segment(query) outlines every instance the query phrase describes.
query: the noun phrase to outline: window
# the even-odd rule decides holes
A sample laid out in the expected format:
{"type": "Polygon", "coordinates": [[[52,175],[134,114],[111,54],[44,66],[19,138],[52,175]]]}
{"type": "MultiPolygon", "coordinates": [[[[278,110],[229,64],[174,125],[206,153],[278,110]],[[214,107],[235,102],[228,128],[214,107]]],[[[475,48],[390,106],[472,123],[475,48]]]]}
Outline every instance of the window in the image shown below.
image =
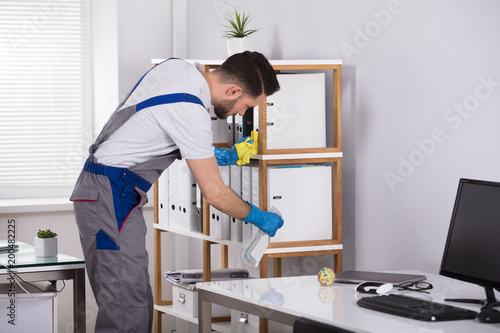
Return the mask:
{"type": "Polygon", "coordinates": [[[91,90],[90,35],[90,0],[1,0],[0,6],[0,199],[57,196],[69,196],[71,190],[87,156],[87,149],[92,140],[91,121],[92,110],[91,90]]]}

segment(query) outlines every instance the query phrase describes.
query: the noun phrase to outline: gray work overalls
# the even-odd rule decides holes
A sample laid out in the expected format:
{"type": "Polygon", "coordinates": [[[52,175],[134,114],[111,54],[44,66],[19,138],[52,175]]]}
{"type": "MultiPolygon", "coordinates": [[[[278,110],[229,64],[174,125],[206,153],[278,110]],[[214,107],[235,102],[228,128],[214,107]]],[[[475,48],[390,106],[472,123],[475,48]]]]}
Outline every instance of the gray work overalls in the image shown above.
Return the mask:
{"type": "Polygon", "coordinates": [[[146,228],[142,208],[147,201],[147,192],[160,175],[175,159],[180,158],[179,150],[151,159],[128,168],[118,168],[98,164],[93,154],[99,146],[103,142],[137,112],[143,109],[164,104],[186,102],[204,105],[198,97],[188,94],[173,94],[157,96],[128,107],[121,109],[131,94],[145,77],[147,72],[136,85],[107,122],[96,141],[89,149],[90,154],[80,175],[70,199],[74,205],[74,211],[86,264],[87,272],[99,309],[97,315],[95,332],[151,332],[153,316],[153,298],[149,281],[148,266],[148,256],[145,242],[146,228]]]}

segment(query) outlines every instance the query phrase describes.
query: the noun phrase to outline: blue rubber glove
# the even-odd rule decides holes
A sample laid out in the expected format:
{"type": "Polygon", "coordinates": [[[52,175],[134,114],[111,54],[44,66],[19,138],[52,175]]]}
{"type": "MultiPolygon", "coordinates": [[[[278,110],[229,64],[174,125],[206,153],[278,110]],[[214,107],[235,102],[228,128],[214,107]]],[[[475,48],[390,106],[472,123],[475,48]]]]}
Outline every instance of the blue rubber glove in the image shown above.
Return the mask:
{"type": "Polygon", "coordinates": [[[230,149],[219,148],[219,147],[214,146],[214,151],[215,157],[219,166],[226,166],[231,165],[235,165],[239,158],[235,147],[234,146],[230,149]]]}
{"type": "Polygon", "coordinates": [[[284,222],[281,216],[275,213],[268,212],[260,210],[260,209],[247,201],[247,203],[251,206],[251,210],[247,217],[246,217],[241,221],[253,224],[266,233],[271,237],[273,237],[278,229],[283,226],[284,222]]]}
{"type": "Polygon", "coordinates": [[[237,164],[242,165],[249,163],[250,157],[257,153],[258,147],[258,132],[252,130],[252,135],[240,139],[232,148],[228,149],[220,148],[214,145],[214,152],[217,162],[219,166],[225,166],[237,164]]]}

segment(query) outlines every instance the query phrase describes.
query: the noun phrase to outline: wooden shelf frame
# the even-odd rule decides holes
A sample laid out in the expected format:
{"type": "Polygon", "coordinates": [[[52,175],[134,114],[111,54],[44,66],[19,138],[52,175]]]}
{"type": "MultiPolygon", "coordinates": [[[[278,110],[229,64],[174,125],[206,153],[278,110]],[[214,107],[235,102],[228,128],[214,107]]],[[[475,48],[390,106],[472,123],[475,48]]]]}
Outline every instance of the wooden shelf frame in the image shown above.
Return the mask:
{"type": "Polygon", "coordinates": [[[290,159],[268,160],[259,160],[259,208],[266,211],[271,207],[267,207],[267,190],[268,184],[267,180],[268,170],[268,166],[273,165],[315,163],[333,163],[333,233],[332,237],[324,240],[305,241],[297,242],[288,242],[270,243],[268,248],[281,248],[306,246],[327,245],[342,244],[342,163],[341,158],[316,158],[312,159],[290,159]]]}
{"type": "Polygon", "coordinates": [[[259,154],[263,155],[276,154],[288,154],[342,152],[341,144],[342,132],[342,98],[341,94],[342,90],[342,64],[306,64],[302,65],[288,64],[281,64],[272,66],[276,71],[295,70],[299,71],[312,70],[331,70],[333,74],[333,122],[332,126],[333,132],[333,147],[319,148],[284,149],[267,149],[267,100],[264,100],[259,106],[259,154]]]}
{"type": "MultiPolygon", "coordinates": [[[[277,61],[269,60],[275,71],[295,71],[328,70],[332,71],[333,83],[332,103],[333,107],[333,122],[332,126],[333,132],[333,147],[319,148],[283,149],[267,149],[267,98],[259,106],[259,154],[263,155],[278,154],[328,153],[337,153],[342,151],[342,87],[342,65],[341,61],[324,61],[323,64],[321,60],[313,61],[305,61],[300,64],[293,64],[292,61],[277,61]]],[[[207,72],[220,66],[221,62],[203,63],[202,66],[203,70],[207,72]]]]}

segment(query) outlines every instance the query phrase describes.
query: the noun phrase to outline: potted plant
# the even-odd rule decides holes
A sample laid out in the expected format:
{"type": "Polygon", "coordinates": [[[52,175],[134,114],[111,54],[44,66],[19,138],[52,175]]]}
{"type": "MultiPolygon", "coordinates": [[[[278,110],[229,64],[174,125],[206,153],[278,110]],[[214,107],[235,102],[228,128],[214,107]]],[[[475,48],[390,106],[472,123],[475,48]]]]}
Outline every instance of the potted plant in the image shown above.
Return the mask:
{"type": "Polygon", "coordinates": [[[57,256],[58,252],[57,241],[57,234],[49,229],[45,230],[40,230],[39,230],[34,238],[34,242],[35,252],[36,256],[45,257],[57,256]]]}
{"type": "Polygon", "coordinates": [[[249,37],[251,35],[261,29],[247,29],[247,25],[251,19],[250,15],[245,13],[238,13],[235,9],[235,17],[233,18],[231,17],[227,18],[229,25],[224,26],[230,30],[225,30],[223,37],[227,38],[228,55],[230,56],[233,54],[241,52],[248,50],[253,51],[253,38],[249,37]]]}

